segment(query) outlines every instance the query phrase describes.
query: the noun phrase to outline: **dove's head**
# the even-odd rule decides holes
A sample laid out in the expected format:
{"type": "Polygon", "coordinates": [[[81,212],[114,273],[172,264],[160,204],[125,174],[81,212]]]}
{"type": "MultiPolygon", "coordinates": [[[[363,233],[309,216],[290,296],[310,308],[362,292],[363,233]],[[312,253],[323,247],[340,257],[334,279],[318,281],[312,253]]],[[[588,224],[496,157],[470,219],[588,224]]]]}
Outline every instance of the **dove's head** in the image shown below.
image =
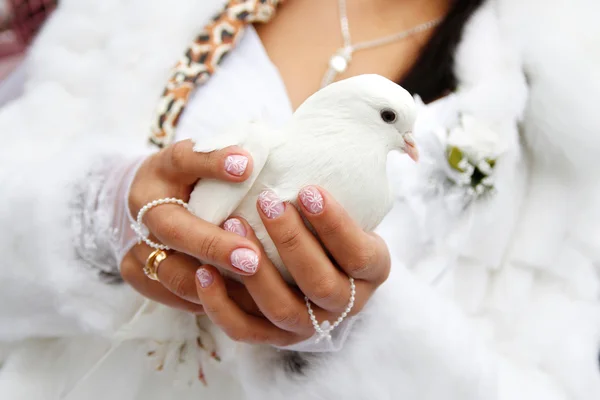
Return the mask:
{"type": "Polygon", "coordinates": [[[363,141],[370,146],[382,146],[387,151],[397,149],[406,152],[413,160],[417,161],[418,153],[412,133],[413,127],[416,117],[416,105],[411,94],[399,85],[382,76],[373,74],[366,74],[353,77],[333,83],[317,92],[306,100],[298,109],[295,114],[300,118],[310,118],[321,125],[328,124],[339,134],[346,135],[346,139],[363,141]]]}

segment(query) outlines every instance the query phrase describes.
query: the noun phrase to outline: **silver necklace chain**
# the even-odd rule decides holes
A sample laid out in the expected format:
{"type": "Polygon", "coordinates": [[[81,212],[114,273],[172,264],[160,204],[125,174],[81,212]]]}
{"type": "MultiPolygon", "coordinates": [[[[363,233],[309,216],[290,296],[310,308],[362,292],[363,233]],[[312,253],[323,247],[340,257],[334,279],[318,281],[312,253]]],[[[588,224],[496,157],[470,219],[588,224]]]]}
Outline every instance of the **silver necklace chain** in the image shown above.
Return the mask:
{"type": "Polygon", "coordinates": [[[352,44],[349,21],[347,14],[347,5],[346,0],[338,0],[338,5],[340,17],[340,24],[343,43],[343,47],[337,50],[329,60],[329,67],[322,80],[321,87],[325,87],[334,81],[338,74],[343,73],[348,67],[352,59],[352,55],[357,51],[381,46],[389,44],[393,42],[398,41],[427,30],[433,28],[441,22],[441,18],[429,21],[404,31],[376,39],[352,44]]]}

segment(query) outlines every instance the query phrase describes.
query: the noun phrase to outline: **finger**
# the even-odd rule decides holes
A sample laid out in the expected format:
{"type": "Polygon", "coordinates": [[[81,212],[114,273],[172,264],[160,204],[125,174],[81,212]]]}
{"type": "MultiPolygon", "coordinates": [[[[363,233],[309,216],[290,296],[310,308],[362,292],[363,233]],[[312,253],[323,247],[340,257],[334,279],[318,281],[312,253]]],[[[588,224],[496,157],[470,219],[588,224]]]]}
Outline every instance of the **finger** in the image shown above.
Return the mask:
{"type": "Polygon", "coordinates": [[[185,140],[176,143],[163,150],[159,159],[160,171],[170,178],[179,182],[191,184],[195,182],[200,178],[223,180],[235,182],[241,182],[247,179],[251,174],[253,166],[252,158],[248,152],[237,146],[228,147],[224,149],[206,153],[194,152],[194,143],[190,140],[185,140]]]}
{"type": "Polygon", "coordinates": [[[285,346],[301,340],[295,335],[278,328],[265,319],[249,315],[242,310],[227,294],[224,281],[216,268],[205,264],[197,270],[196,277],[196,283],[199,297],[204,305],[205,311],[209,318],[227,334],[232,340],[254,344],[270,344],[280,346],[285,346]]]}
{"type": "MultiPolygon", "coordinates": [[[[266,255],[261,249],[261,266],[254,275],[242,278],[245,286],[264,316],[274,324],[281,329],[310,337],[314,332],[304,300],[304,296],[300,294],[298,290],[290,287],[276,268],[266,255]]],[[[231,218],[224,223],[224,229],[246,237],[262,248],[259,241],[250,226],[241,218],[231,218]]],[[[329,319],[333,316],[317,307],[316,313],[318,320],[329,319]]]]}
{"type": "Polygon", "coordinates": [[[138,292],[145,297],[162,304],[171,307],[196,314],[203,314],[203,306],[189,302],[175,295],[168,290],[157,281],[153,281],[146,276],[143,271],[143,264],[140,263],[131,251],[124,258],[121,267],[121,274],[124,280],[138,292]]]}
{"type": "MultiPolygon", "coordinates": [[[[170,252],[167,256],[158,266],[156,271],[159,282],[173,294],[192,303],[201,304],[197,295],[194,279],[194,274],[200,263],[193,258],[183,253],[177,252],[170,252]]],[[[144,265],[146,261],[154,249],[144,245],[134,246],[132,250],[139,264],[144,265]]]]}
{"type": "Polygon", "coordinates": [[[224,230],[197,217],[179,205],[164,204],[148,211],[144,217],[144,223],[159,241],[173,249],[187,254],[206,263],[218,266],[240,275],[250,275],[256,272],[259,262],[258,249],[256,245],[244,238],[224,230]]]}
{"type": "Polygon", "coordinates": [[[318,241],[305,225],[300,215],[296,209],[281,202],[273,191],[265,191],[259,196],[258,203],[259,213],[270,237],[275,245],[284,264],[303,293],[311,300],[321,308],[334,312],[340,312],[345,309],[350,297],[350,289],[347,276],[334,266],[318,241]]]}
{"type": "Polygon", "coordinates": [[[312,186],[307,186],[300,191],[298,202],[305,217],[314,228],[322,242],[342,269],[351,277],[379,284],[386,280],[390,271],[390,255],[384,241],[376,234],[365,233],[343,208],[325,190],[312,186]]]}
{"type": "MultiPolygon", "coordinates": [[[[172,252],[159,265],[156,272],[159,282],[172,293],[181,298],[193,303],[201,304],[196,288],[195,279],[195,273],[200,264],[197,260],[185,254],[177,252],[172,252]]],[[[227,280],[227,289],[229,296],[241,306],[245,311],[256,315],[260,315],[260,311],[243,285],[233,281],[227,280]]],[[[140,264],[144,265],[147,259],[154,250],[149,247],[144,245],[133,247],[133,253],[140,264]]]]}
{"type": "Polygon", "coordinates": [[[264,318],[264,315],[257,305],[255,301],[244,284],[230,279],[224,279],[225,283],[226,290],[229,296],[242,310],[251,315],[264,318]]]}

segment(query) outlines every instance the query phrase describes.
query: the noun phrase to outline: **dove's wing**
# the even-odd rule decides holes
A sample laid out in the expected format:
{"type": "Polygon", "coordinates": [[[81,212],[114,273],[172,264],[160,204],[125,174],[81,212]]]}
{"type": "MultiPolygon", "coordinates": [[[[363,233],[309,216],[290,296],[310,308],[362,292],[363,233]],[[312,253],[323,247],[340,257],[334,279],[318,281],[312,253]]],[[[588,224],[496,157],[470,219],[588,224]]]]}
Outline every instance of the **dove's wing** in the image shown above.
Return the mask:
{"type": "Polygon", "coordinates": [[[224,222],[239,205],[255,182],[266,162],[271,148],[275,144],[273,140],[274,132],[269,128],[258,123],[252,123],[236,130],[236,133],[210,141],[195,144],[194,150],[211,151],[234,145],[241,147],[251,154],[253,162],[253,172],[247,180],[241,183],[234,183],[205,179],[199,181],[192,192],[189,201],[190,210],[198,217],[211,223],[219,225],[224,222]]]}

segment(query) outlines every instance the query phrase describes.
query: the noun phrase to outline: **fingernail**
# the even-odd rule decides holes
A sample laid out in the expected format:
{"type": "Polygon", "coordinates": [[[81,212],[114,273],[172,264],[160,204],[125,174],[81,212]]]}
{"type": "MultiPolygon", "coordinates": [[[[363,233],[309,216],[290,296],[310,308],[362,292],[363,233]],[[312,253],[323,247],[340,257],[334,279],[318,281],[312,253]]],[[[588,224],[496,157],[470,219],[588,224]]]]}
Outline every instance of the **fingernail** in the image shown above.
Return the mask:
{"type": "Polygon", "coordinates": [[[309,186],[302,189],[299,194],[300,199],[305,208],[312,214],[316,214],[320,213],[323,209],[323,198],[321,194],[318,189],[312,186],[309,186]]]}
{"type": "Polygon", "coordinates": [[[284,205],[278,197],[273,191],[269,190],[265,190],[259,195],[258,200],[259,205],[261,209],[268,219],[273,219],[279,216],[283,213],[285,208],[284,205]]]}
{"type": "Polygon", "coordinates": [[[248,163],[248,158],[244,156],[240,155],[228,155],[225,161],[225,170],[230,174],[235,176],[239,176],[243,175],[247,167],[248,163]]]}
{"type": "Polygon", "coordinates": [[[204,288],[208,287],[213,281],[213,276],[210,271],[204,268],[199,268],[196,272],[196,274],[197,278],[200,283],[201,287],[204,288]]]}
{"type": "Polygon", "coordinates": [[[249,249],[244,248],[240,248],[233,251],[230,258],[233,266],[238,269],[244,272],[252,274],[255,273],[258,267],[259,258],[255,252],[249,249]]]}
{"type": "Polygon", "coordinates": [[[235,218],[231,218],[226,221],[223,226],[224,230],[237,234],[240,236],[245,237],[247,233],[245,228],[241,221],[235,218]]]}

